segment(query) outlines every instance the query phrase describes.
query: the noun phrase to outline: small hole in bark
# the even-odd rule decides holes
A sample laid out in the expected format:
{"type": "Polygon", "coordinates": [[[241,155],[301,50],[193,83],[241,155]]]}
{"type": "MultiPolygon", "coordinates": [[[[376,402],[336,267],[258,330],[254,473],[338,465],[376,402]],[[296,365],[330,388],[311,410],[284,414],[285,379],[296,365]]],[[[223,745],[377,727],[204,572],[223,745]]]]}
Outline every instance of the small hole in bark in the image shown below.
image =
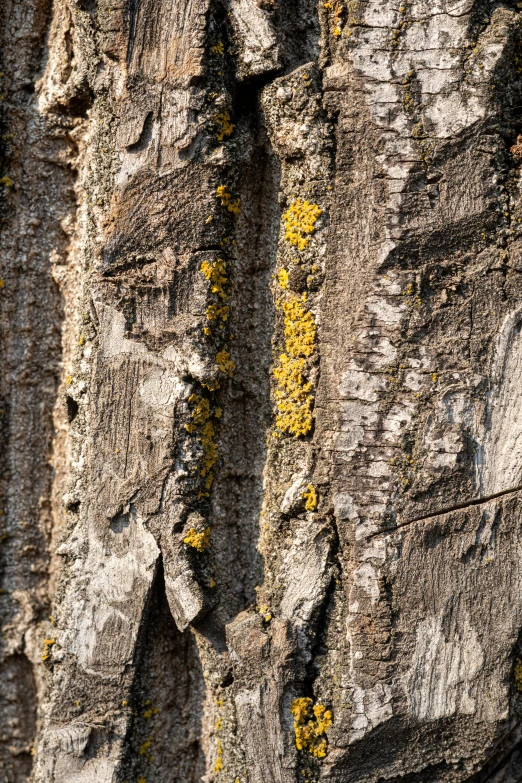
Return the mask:
{"type": "Polygon", "coordinates": [[[128,513],[126,514],[121,514],[114,517],[110,522],[110,527],[113,532],[118,533],[122,533],[125,529],[129,527],[130,523],[130,517],[128,513]]]}
{"type": "Polygon", "coordinates": [[[23,85],[17,90],[16,95],[19,102],[23,104],[27,104],[33,98],[34,94],[34,85],[23,85]]]}
{"type": "Polygon", "coordinates": [[[77,415],[79,410],[79,406],[76,400],[69,396],[67,396],[66,399],[67,414],[69,423],[71,423],[75,419],[77,415]]]}
{"type": "Polygon", "coordinates": [[[225,676],[223,680],[222,679],[221,687],[226,688],[230,687],[233,683],[234,681],[234,677],[232,671],[229,671],[225,676]]]}
{"type": "Polygon", "coordinates": [[[132,153],[144,151],[149,145],[152,138],[153,122],[153,112],[149,112],[146,117],[143,126],[140,136],[137,142],[126,147],[127,151],[132,153]]]}
{"type": "Polygon", "coordinates": [[[93,101],[93,93],[88,89],[80,89],[77,93],[69,97],[65,103],[61,105],[56,105],[55,110],[56,114],[64,116],[85,118],[89,109],[91,108],[93,101]]]}

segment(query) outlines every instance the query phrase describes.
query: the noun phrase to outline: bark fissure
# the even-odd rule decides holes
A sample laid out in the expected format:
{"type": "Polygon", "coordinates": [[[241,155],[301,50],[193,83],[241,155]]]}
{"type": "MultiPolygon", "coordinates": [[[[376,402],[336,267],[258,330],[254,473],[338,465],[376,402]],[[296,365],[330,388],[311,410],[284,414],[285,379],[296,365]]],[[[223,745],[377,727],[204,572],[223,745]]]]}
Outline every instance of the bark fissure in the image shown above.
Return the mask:
{"type": "Polygon", "coordinates": [[[522,491],[522,485],[516,487],[498,492],[484,497],[467,500],[453,506],[434,511],[429,514],[400,522],[396,527],[388,530],[379,531],[371,535],[370,538],[380,535],[390,534],[412,524],[424,521],[458,511],[464,510],[470,507],[477,506],[488,503],[496,499],[522,491]]]}

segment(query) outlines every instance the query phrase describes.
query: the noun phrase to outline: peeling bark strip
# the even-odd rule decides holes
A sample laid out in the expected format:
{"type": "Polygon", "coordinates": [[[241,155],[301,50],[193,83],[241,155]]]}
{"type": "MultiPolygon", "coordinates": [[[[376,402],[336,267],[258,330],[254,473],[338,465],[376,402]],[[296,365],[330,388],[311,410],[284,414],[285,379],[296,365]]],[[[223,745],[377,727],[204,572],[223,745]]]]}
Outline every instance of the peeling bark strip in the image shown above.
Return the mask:
{"type": "Polygon", "coordinates": [[[515,783],[522,775],[520,719],[522,714],[522,449],[522,181],[522,6],[507,0],[328,0],[23,0],[4,0],[0,80],[2,251],[0,262],[0,535],[1,539],[0,778],[11,783],[289,783],[308,782],[515,783]]]}

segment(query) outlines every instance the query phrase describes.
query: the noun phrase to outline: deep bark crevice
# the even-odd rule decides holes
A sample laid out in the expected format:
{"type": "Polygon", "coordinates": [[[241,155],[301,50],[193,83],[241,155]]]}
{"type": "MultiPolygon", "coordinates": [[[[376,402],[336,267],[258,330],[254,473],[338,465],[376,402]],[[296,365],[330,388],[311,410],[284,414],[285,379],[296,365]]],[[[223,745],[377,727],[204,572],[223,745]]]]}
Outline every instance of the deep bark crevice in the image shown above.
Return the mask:
{"type": "Polygon", "coordinates": [[[141,776],[171,783],[197,783],[204,771],[204,758],[201,739],[205,685],[197,647],[192,632],[180,633],[176,627],[166,598],[163,567],[160,557],[148,607],[143,622],[143,629],[135,662],[136,674],[126,710],[132,712],[133,718],[125,744],[125,752],[118,779],[136,780],[141,776]]]}

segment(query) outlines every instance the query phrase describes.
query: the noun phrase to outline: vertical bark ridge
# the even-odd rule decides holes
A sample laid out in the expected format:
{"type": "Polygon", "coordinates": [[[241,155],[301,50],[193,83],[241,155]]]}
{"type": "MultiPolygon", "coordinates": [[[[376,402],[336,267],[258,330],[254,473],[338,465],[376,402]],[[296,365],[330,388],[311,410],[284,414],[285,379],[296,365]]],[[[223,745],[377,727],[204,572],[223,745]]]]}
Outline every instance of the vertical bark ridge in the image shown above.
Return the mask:
{"type": "Polygon", "coordinates": [[[39,85],[47,60],[46,40],[53,19],[50,2],[6,3],[2,4],[2,133],[1,210],[2,257],[0,262],[1,390],[2,443],[1,448],[0,526],[1,530],[0,569],[1,579],[0,612],[2,627],[0,670],[2,707],[0,721],[0,773],[6,781],[28,780],[33,764],[33,746],[44,688],[42,649],[51,611],[49,588],[50,544],[54,525],[59,521],[60,511],[55,494],[64,480],[66,419],[58,400],[63,352],[61,329],[64,317],[71,315],[62,289],[74,282],[74,274],[67,264],[67,249],[73,237],[75,208],[74,171],[77,152],[75,133],[82,122],[83,107],[64,105],[42,112],[39,85]]]}

